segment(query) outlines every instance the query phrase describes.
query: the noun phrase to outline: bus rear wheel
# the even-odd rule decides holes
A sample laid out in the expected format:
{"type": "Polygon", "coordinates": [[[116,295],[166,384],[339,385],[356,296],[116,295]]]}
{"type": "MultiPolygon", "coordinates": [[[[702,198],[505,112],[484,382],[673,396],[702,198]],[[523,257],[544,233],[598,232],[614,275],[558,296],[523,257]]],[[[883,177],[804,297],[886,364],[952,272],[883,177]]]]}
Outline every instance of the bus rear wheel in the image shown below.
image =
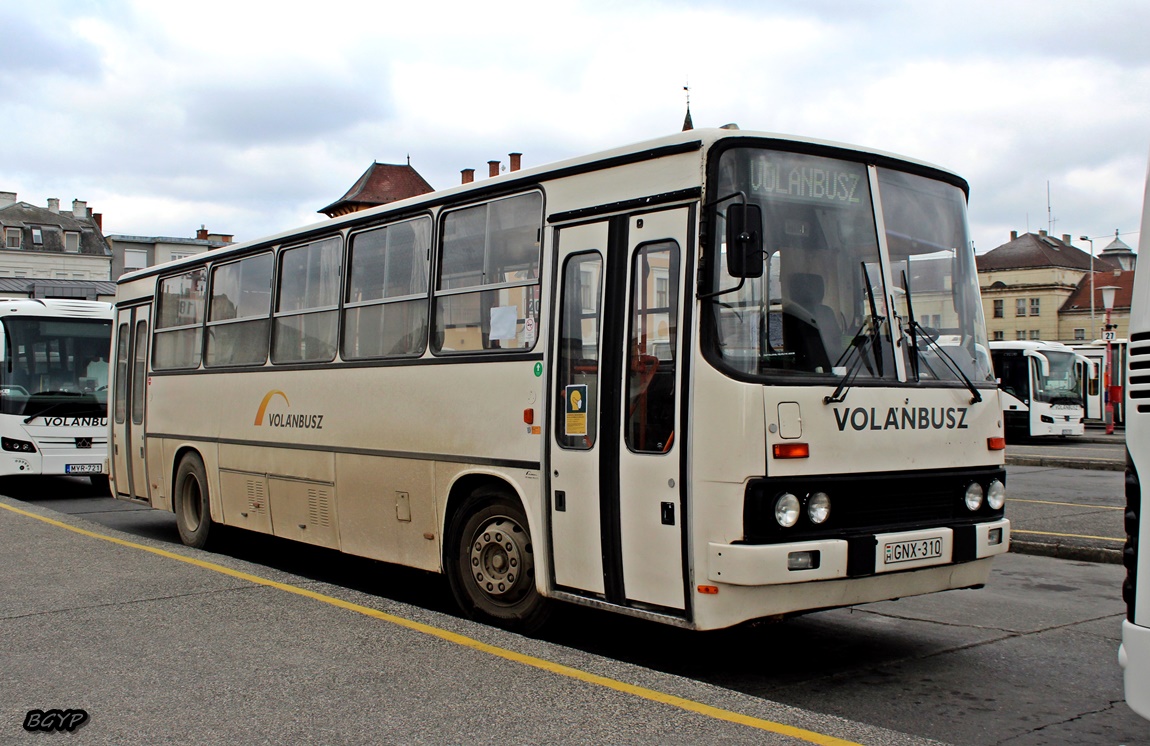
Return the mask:
{"type": "Polygon", "coordinates": [[[460,607],[471,618],[518,632],[530,633],[539,629],[547,619],[551,607],[537,590],[532,542],[525,513],[517,501],[500,492],[477,492],[469,497],[453,515],[448,533],[446,571],[453,594],[460,607]]]}
{"type": "Polygon", "coordinates": [[[190,453],[181,460],[176,474],[174,494],[174,506],[180,538],[185,545],[195,548],[204,548],[208,544],[212,526],[207,475],[202,459],[198,454],[190,453]]]}

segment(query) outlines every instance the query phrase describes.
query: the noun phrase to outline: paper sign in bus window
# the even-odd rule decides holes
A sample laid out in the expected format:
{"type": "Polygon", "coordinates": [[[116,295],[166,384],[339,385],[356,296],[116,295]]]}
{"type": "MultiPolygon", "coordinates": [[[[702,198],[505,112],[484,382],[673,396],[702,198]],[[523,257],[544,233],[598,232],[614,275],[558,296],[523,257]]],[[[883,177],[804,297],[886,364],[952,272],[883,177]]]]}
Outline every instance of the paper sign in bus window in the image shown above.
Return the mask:
{"type": "Polygon", "coordinates": [[[497,306],[490,309],[490,339],[501,341],[515,341],[517,336],[518,310],[517,306],[497,306]]]}
{"type": "Polygon", "coordinates": [[[587,436],[587,431],[588,388],[587,384],[575,384],[566,386],[565,393],[566,400],[565,413],[565,436],[587,436]]]}

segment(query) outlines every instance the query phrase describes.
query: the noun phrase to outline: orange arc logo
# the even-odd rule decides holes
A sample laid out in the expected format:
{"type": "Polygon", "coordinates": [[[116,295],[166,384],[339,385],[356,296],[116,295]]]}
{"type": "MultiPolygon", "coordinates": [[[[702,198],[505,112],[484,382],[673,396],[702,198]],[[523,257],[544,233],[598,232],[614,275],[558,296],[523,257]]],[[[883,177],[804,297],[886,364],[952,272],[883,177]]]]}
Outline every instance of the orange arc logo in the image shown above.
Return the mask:
{"type": "Polygon", "coordinates": [[[273,396],[278,395],[282,397],[290,408],[290,403],[285,393],[279,390],[270,390],[264,397],[258,409],[255,419],[254,424],[259,427],[262,423],[266,409],[273,396]]]}

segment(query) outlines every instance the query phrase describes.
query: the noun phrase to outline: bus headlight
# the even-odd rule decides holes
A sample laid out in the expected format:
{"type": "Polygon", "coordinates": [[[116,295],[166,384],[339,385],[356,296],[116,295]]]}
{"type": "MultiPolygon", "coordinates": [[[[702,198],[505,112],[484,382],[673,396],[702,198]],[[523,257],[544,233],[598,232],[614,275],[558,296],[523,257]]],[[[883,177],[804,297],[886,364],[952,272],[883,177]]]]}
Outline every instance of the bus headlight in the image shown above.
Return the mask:
{"type": "Polygon", "coordinates": [[[785,528],[793,527],[797,523],[800,513],[801,507],[799,499],[793,494],[786,492],[778,496],[775,505],[775,518],[779,525],[785,528]]]}
{"type": "Polygon", "coordinates": [[[37,450],[34,444],[31,442],[4,437],[0,442],[0,447],[7,451],[31,453],[37,450]]]}
{"type": "Polygon", "coordinates": [[[1000,481],[996,479],[990,483],[987,495],[987,503],[990,508],[994,510],[998,510],[1003,508],[1006,498],[1005,485],[1000,481]]]}
{"type": "Polygon", "coordinates": [[[817,525],[823,523],[828,519],[831,507],[830,498],[825,492],[814,492],[809,497],[807,507],[807,513],[809,518],[812,523],[817,525]]]}
{"type": "Polygon", "coordinates": [[[981,506],[985,495],[982,487],[979,483],[975,482],[969,485],[965,493],[964,500],[967,509],[973,512],[977,511],[981,506]]]}

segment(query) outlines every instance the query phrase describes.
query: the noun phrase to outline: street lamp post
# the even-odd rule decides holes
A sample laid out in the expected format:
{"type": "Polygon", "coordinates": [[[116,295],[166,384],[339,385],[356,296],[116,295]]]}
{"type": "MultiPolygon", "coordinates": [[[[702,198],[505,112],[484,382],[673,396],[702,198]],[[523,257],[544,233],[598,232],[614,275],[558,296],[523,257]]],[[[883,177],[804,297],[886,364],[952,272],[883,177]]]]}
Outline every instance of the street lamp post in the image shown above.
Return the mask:
{"type": "Polygon", "coordinates": [[[1104,369],[1104,387],[1106,403],[1105,407],[1106,433],[1111,435],[1114,430],[1114,406],[1111,385],[1113,363],[1111,342],[1115,337],[1114,329],[1116,325],[1111,325],[1111,313],[1115,302],[1116,286],[1104,286],[1100,290],[1106,311],[1104,334],[1104,338],[1106,342],[1106,355],[1104,369]]]}
{"type": "Polygon", "coordinates": [[[1097,329],[1095,322],[1095,299],[1094,276],[1094,251],[1093,240],[1087,236],[1080,236],[1078,240],[1087,241],[1090,245],[1090,293],[1091,315],[1091,334],[1093,339],[1093,334],[1097,329]]]}

